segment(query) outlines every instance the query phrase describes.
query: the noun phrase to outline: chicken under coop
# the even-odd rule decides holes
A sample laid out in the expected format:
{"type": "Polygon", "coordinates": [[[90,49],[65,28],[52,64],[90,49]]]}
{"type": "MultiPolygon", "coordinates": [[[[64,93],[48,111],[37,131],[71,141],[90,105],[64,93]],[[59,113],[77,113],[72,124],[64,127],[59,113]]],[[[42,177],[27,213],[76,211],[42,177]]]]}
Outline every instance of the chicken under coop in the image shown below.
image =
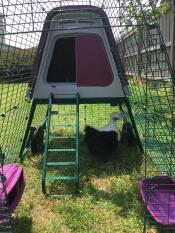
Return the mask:
{"type": "MultiPolygon", "coordinates": [[[[23,160],[31,148],[30,137],[32,128],[42,126],[44,130],[44,149],[42,179],[42,189],[44,193],[52,194],[59,183],[60,192],[65,192],[62,188],[65,183],[75,183],[75,190],[79,189],[80,176],[81,138],[84,133],[84,126],[89,125],[98,129],[106,125],[112,112],[121,111],[124,122],[129,123],[130,131],[135,137],[138,148],[144,151],[145,165],[145,173],[140,184],[141,197],[146,208],[145,215],[145,233],[147,224],[153,222],[166,229],[174,228],[175,224],[174,214],[175,210],[175,186],[174,179],[175,163],[174,156],[175,152],[174,95],[174,77],[169,58],[170,54],[162,35],[157,19],[159,10],[159,1],[123,0],[116,1],[108,0],[89,1],[85,0],[70,1],[66,0],[34,1],[23,0],[13,1],[2,0],[0,4],[0,46],[0,146],[2,150],[2,167],[17,161],[19,156],[23,160]],[[57,174],[58,167],[63,170],[63,174],[57,174]],[[62,156],[57,158],[54,154],[62,156]],[[51,186],[46,184],[52,182],[51,186]]],[[[11,217],[0,223],[0,231],[13,232],[11,225],[11,217]]],[[[2,203],[7,189],[2,168],[1,177],[1,184],[2,194],[0,199],[2,203]]],[[[9,203],[6,207],[7,216],[9,213],[9,203]]],[[[120,120],[118,124],[121,131],[122,125],[120,120]]],[[[53,195],[60,195],[60,193],[53,193],[53,195]]]]}

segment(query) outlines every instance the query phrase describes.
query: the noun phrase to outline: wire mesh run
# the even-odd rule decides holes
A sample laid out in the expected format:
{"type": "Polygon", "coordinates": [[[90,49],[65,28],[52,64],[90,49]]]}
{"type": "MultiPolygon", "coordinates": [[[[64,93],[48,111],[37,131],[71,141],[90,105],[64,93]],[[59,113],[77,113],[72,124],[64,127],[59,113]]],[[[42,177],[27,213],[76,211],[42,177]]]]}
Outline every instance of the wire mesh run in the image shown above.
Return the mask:
{"type": "MultiPolygon", "coordinates": [[[[18,157],[31,113],[32,100],[28,97],[28,83],[31,88],[37,75],[34,71],[37,65],[36,58],[42,51],[42,47],[38,48],[43,30],[49,33],[49,29],[43,27],[44,23],[49,24],[49,19],[47,22],[47,16],[50,12],[55,13],[62,10],[65,11],[77,6],[85,6],[84,11],[88,10],[91,13],[92,21],[94,16],[93,9],[89,9],[89,6],[95,6],[104,10],[110,23],[110,28],[113,34],[119,54],[120,61],[116,64],[119,75],[123,83],[123,89],[131,107],[134,118],[145,153],[145,178],[159,176],[163,174],[169,176],[169,180],[163,179],[164,186],[163,192],[169,193],[167,201],[168,210],[175,207],[170,198],[174,184],[170,181],[173,176],[174,178],[175,164],[174,156],[175,152],[174,135],[175,137],[174,108],[174,78],[168,56],[166,45],[163,40],[156,18],[160,5],[155,1],[125,0],[121,1],[107,0],[88,1],[86,0],[69,1],[59,0],[61,1],[51,0],[34,1],[24,0],[8,1],[2,0],[0,4],[0,44],[1,48],[0,55],[0,145],[6,156],[6,162],[14,162],[18,157]],[[171,186],[165,183],[170,182],[171,186]]],[[[149,208],[149,198],[157,189],[160,195],[160,189],[154,187],[162,187],[159,180],[154,179],[152,187],[146,182],[146,186],[142,186],[145,194],[145,205],[149,208]]],[[[44,120],[47,108],[43,105],[37,105],[33,120],[32,125],[39,124],[44,120]]],[[[86,122],[80,123],[80,129],[83,129],[83,124],[88,122],[88,118],[92,113],[91,105],[83,108],[86,118],[86,122]]],[[[166,224],[158,223],[169,228],[173,228],[173,224],[169,224],[171,216],[169,215],[169,211],[165,211],[167,214],[166,224]]],[[[54,19],[55,24],[60,23],[66,20],[63,16],[58,19],[54,19]]],[[[83,30],[88,29],[78,25],[77,28],[83,30]]],[[[93,30],[93,23],[89,26],[89,30],[93,30]]],[[[99,106],[98,113],[102,112],[99,106]]],[[[72,27],[68,29],[71,33],[72,27]]],[[[98,122],[94,122],[95,127],[98,122]]],[[[153,218],[148,218],[148,222],[153,218]]],[[[105,24],[101,27],[107,27],[105,24]]],[[[82,20],[85,20],[82,15],[82,20]]]]}

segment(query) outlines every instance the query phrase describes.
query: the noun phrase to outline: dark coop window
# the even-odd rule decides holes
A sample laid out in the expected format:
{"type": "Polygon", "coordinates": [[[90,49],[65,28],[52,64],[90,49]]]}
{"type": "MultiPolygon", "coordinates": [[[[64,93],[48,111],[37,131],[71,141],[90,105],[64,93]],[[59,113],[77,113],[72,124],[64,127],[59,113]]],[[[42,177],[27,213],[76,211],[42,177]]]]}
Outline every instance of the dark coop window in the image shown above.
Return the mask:
{"type": "Polygon", "coordinates": [[[61,38],[56,41],[53,52],[48,72],[47,78],[47,82],[52,83],[75,83],[76,81],[76,66],[75,47],[75,37],[68,37],[66,38],[61,38]]]}

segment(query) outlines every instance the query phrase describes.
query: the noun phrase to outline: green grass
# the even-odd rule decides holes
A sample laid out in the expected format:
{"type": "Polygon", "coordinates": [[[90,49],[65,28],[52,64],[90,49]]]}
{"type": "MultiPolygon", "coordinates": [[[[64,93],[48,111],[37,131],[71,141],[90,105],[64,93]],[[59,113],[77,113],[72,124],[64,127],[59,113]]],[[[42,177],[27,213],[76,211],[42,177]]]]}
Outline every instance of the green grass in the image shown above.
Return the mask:
{"type": "MultiPolygon", "coordinates": [[[[130,97],[131,104],[132,110],[135,116],[135,121],[139,131],[139,134],[143,144],[145,143],[147,148],[147,152],[160,171],[164,173],[174,173],[175,169],[174,164],[173,151],[174,153],[173,142],[173,134],[172,123],[173,113],[172,115],[173,107],[173,89],[172,82],[168,82],[168,83],[161,86],[157,86],[152,84],[141,81],[141,79],[137,77],[132,77],[129,82],[132,95],[130,97]],[[146,137],[146,143],[144,142],[146,137]],[[145,135],[145,138],[142,136],[145,135]]],[[[147,169],[147,174],[150,173],[149,166],[147,169]]]]}
{"type": "Polygon", "coordinates": [[[21,146],[22,140],[24,136],[26,126],[29,114],[31,104],[26,101],[25,102],[25,97],[27,89],[27,85],[26,83],[16,84],[10,83],[8,84],[0,84],[0,114],[5,114],[5,117],[0,116],[0,144],[2,148],[6,155],[6,163],[8,163],[16,160],[21,146]]]}
{"type": "MultiPolygon", "coordinates": [[[[25,132],[26,127],[29,116],[31,106],[31,102],[25,100],[28,84],[24,83],[13,84],[15,83],[4,84],[0,83],[0,114],[5,114],[5,118],[0,115],[0,145],[5,153],[6,155],[6,163],[13,162],[17,160],[25,132]]],[[[43,122],[46,112],[47,106],[44,107],[39,104],[36,108],[35,115],[33,121],[33,125],[40,124],[43,122]]]]}
{"type": "MultiPolygon", "coordinates": [[[[14,223],[16,232],[19,233],[24,231],[27,233],[50,233],[48,232],[57,233],[67,232],[84,233],[96,233],[100,232],[105,233],[141,233],[144,225],[144,218],[145,210],[142,204],[139,191],[139,183],[142,177],[144,177],[145,171],[143,155],[139,153],[136,147],[128,147],[124,143],[120,143],[119,147],[107,163],[103,163],[100,159],[91,157],[84,142],[82,131],[81,131],[80,144],[80,171],[81,175],[80,186],[80,193],[72,197],[64,197],[59,199],[47,198],[42,194],[41,189],[42,157],[29,157],[25,159],[23,165],[26,178],[26,189],[21,202],[15,214],[15,219],[14,223]]],[[[86,107],[87,114],[82,116],[80,120],[81,124],[80,129],[82,130],[82,126],[86,123],[95,125],[98,128],[101,124],[105,124],[109,114],[112,110],[110,106],[107,107],[103,106],[103,111],[97,108],[95,113],[90,105],[86,107]],[[98,112],[102,112],[100,117],[98,112]]],[[[147,229],[149,233],[155,233],[159,232],[154,225],[148,221],[147,229]]],[[[147,170],[154,171],[154,175],[159,173],[150,160],[147,170]]],[[[60,183],[58,186],[55,181],[48,188],[56,190],[60,190],[60,183]]],[[[72,133],[71,129],[67,128],[65,133],[68,134],[72,133]]],[[[75,111],[70,105],[66,111],[75,111]]],[[[60,107],[59,112],[63,111],[65,113],[64,107],[60,107]]],[[[70,119],[64,119],[64,122],[70,122],[70,119]]],[[[64,147],[68,146],[65,141],[63,143],[64,147]]],[[[53,146],[57,144],[57,142],[52,141],[53,146]]],[[[67,188],[71,189],[70,181],[67,188]]],[[[64,129],[60,129],[60,132],[64,133],[64,129]]],[[[57,130],[53,128],[53,133],[57,130]]]]}
{"type": "MultiPolygon", "coordinates": [[[[80,140],[80,166],[81,170],[80,191],[77,195],[71,197],[53,198],[44,196],[41,191],[42,156],[33,157],[29,155],[20,166],[23,166],[26,179],[26,188],[21,201],[14,215],[14,219],[15,233],[70,233],[117,233],[142,233],[144,222],[144,218],[145,210],[140,197],[139,188],[139,183],[144,174],[144,159],[135,146],[129,148],[126,144],[121,143],[116,151],[107,163],[102,162],[99,158],[95,158],[90,155],[88,151],[82,134],[80,140]]],[[[164,231],[159,231],[151,220],[147,223],[147,233],[161,233],[164,231]]],[[[55,184],[54,189],[58,188],[55,184]]]]}
{"type": "MultiPolygon", "coordinates": [[[[90,156],[83,139],[83,135],[81,135],[80,142],[80,160],[81,178],[80,193],[76,196],[70,198],[66,197],[59,199],[47,198],[42,194],[41,189],[42,157],[28,157],[21,166],[23,166],[26,179],[26,188],[21,202],[14,215],[14,221],[15,233],[67,233],[71,232],[108,233],[141,233],[143,228],[144,209],[140,198],[139,189],[139,183],[145,172],[143,160],[143,156],[139,154],[135,147],[128,148],[125,144],[120,144],[119,148],[108,163],[103,163],[98,159],[90,156]]],[[[24,120],[29,108],[25,105],[15,110],[9,111],[6,123],[2,118],[0,119],[1,133],[1,143],[3,147],[9,149],[6,155],[17,156],[21,144],[22,130],[25,124],[24,120]]],[[[80,108],[80,130],[82,131],[85,124],[90,124],[96,127],[100,127],[106,123],[109,117],[110,112],[116,110],[109,105],[81,105],[80,108]]],[[[26,86],[18,85],[4,84],[0,86],[2,95],[1,110],[8,110],[17,102],[21,103],[21,99],[24,99],[26,86]],[[17,98],[13,98],[13,92],[17,98]]],[[[45,109],[38,105],[37,113],[34,117],[33,124],[39,123],[45,114],[45,109]]],[[[147,166],[147,174],[152,175],[151,170],[155,176],[158,173],[151,160],[147,166]]],[[[147,227],[149,233],[154,233],[159,231],[150,223],[147,227]]],[[[71,107],[66,108],[62,105],[58,111],[66,111],[70,112],[71,107]]],[[[132,85],[135,90],[137,97],[138,89],[132,85]]],[[[71,129],[67,129],[67,133],[71,133],[71,129]]],[[[52,188],[58,188],[55,183],[52,188]]],[[[142,89],[141,94],[144,94],[142,89]]],[[[69,124],[71,119],[68,119],[69,124]]],[[[138,93],[138,99],[140,98],[138,93]]]]}
{"type": "Polygon", "coordinates": [[[41,193],[41,180],[42,160],[42,156],[34,157],[29,156],[22,165],[24,168],[24,172],[26,179],[26,188],[21,202],[14,215],[14,219],[15,233],[60,233],[64,232],[81,233],[85,232],[94,233],[111,233],[115,232],[122,233],[141,233],[143,227],[144,209],[140,200],[139,187],[139,182],[144,173],[143,157],[135,147],[128,147],[124,144],[120,144],[118,150],[114,153],[109,162],[103,163],[100,159],[90,156],[82,136],[80,140],[80,158],[81,176],[80,191],[78,195],[71,197],[65,197],[58,199],[46,197],[41,193]]]}

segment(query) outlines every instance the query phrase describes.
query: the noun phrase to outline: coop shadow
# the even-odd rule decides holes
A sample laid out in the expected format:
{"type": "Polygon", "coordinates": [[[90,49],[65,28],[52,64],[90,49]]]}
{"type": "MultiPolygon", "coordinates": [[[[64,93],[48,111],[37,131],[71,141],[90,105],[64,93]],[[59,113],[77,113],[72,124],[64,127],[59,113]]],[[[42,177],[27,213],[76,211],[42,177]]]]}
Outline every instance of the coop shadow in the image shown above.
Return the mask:
{"type": "MultiPolygon", "coordinates": [[[[83,173],[85,173],[89,165],[92,168],[98,167],[97,168],[99,171],[99,165],[103,167],[107,165],[108,166],[110,162],[116,162],[117,168],[119,170],[124,171],[124,170],[129,172],[133,169],[139,169],[143,159],[143,157],[139,151],[138,147],[136,145],[130,146],[129,147],[126,143],[120,142],[115,152],[106,159],[108,160],[104,163],[100,156],[94,156],[90,153],[84,140],[84,134],[81,132],[79,135],[79,157],[81,165],[81,169],[83,173]]],[[[49,147],[53,147],[55,148],[60,147],[65,148],[69,148],[69,146],[74,146],[75,148],[75,141],[74,143],[70,143],[67,139],[63,139],[60,143],[57,139],[53,139],[50,143],[49,147]]],[[[33,154],[29,152],[28,157],[28,159],[32,161],[31,162],[35,164],[35,168],[36,166],[38,170],[42,169],[42,154],[31,155],[33,154]],[[36,158],[40,157],[40,159],[36,158]]],[[[61,133],[60,136],[62,136],[61,133]]]]}
{"type": "Polygon", "coordinates": [[[32,218],[30,217],[15,217],[13,224],[14,232],[17,233],[32,233],[32,218]]]}
{"type": "Polygon", "coordinates": [[[108,162],[104,162],[98,157],[94,157],[88,153],[88,149],[83,140],[82,145],[80,150],[81,156],[80,160],[81,172],[81,191],[80,195],[84,196],[84,192],[91,197],[92,202],[98,203],[100,201],[108,201],[112,203],[121,210],[116,213],[126,218],[129,212],[133,207],[137,216],[143,216],[143,211],[144,211],[139,192],[139,182],[141,178],[141,171],[143,163],[143,154],[141,154],[137,146],[129,146],[125,143],[120,143],[115,153],[109,158],[108,162]],[[100,180],[107,179],[109,180],[110,175],[112,177],[121,177],[120,182],[116,181],[110,181],[110,184],[108,188],[104,187],[100,185],[100,180]],[[95,185],[93,182],[94,178],[99,179],[99,185],[95,185]],[[122,181],[122,177],[129,177],[131,178],[122,181]]]}
{"type": "MultiPolygon", "coordinates": [[[[134,171],[139,171],[141,167],[143,160],[143,155],[141,154],[136,146],[128,146],[127,144],[123,143],[119,143],[119,145],[115,152],[109,157],[107,162],[105,162],[99,157],[98,157],[91,155],[84,140],[84,134],[80,132],[79,139],[79,150],[80,172],[80,177],[81,179],[80,184],[80,188],[93,176],[97,177],[98,178],[104,177],[115,176],[122,174],[130,174],[134,171]]],[[[43,158],[40,154],[40,159],[36,159],[32,157],[30,157],[31,160],[34,165],[38,170],[42,170],[42,162],[43,158]]],[[[63,140],[61,144],[62,148],[69,148],[70,144],[65,140],[63,140]]],[[[52,140],[51,145],[52,146],[57,146],[58,141],[56,140],[52,140]]],[[[51,190],[55,188],[56,182],[52,182],[54,183],[50,186],[51,190]]],[[[49,161],[55,161],[55,156],[51,156],[49,161]]],[[[67,156],[71,156],[68,154],[65,155],[61,155],[62,159],[67,156]]],[[[70,185],[68,181],[68,183],[68,188],[70,185]]],[[[57,169],[59,168],[54,168],[57,169]]]]}
{"type": "Polygon", "coordinates": [[[83,134],[81,137],[80,144],[80,161],[81,175],[85,176],[89,176],[94,175],[98,177],[104,176],[105,172],[107,176],[114,175],[126,174],[130,174],[134,171],[140,171],[141,167],[143,163],[143,154],[140,153],[139,149],[136,145],[130,146],[129,146],[125,143],[120,142],[115,152],[108,156],[107,160],[105,163],[101,157],[99,156],[95,156],[91,154],[90,153],[84,140],[83,134]]]}

